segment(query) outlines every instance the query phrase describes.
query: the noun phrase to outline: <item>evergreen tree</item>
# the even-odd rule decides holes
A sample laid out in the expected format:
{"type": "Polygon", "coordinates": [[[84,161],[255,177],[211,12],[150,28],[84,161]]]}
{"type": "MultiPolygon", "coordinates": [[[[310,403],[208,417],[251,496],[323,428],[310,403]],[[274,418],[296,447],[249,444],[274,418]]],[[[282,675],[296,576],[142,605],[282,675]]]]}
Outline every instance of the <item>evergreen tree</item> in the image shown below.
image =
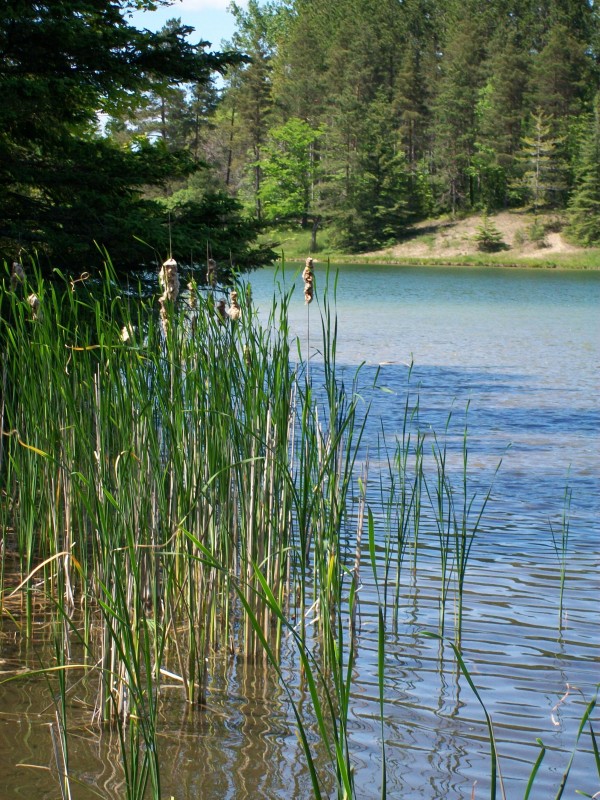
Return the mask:
{"type": "Polygon", "coordinates": [[[479,96],[477,111],[478,139],[494,153],[494,161],[510,176],[513,169],[515,156],[520,146],[523,119],[527,108],[526,102],[530,65],[530,58],[520,42],[520,38],[513,23],[509,23],[498,31],[491,43],[489,59],[484,63],[488,78],[479,96]]]}
{"type": "Polygon", "coordinates": [[[518,157],[522,170],[520,178],[515,182],[515,186],[525,191],[527,197],[531,202],[536,213],[543,207],[556,205],[565,189],[564,175],[565,169],[558,148],[560,140],[552,135],[553,126],[552,121],[541,110],[531,117],[531,133],[522,138],[521,147],[518,157]]]}
{"type": "Polygon", "coordinates": [[[190,44],[186,38],[192,30],[184,26],[157,33],[136,30],[126,22],[125,13],[130,7],[150,4],[131,0],[64,0],[60,3],[13,0],[0,9],[0,102],[3,112],[0,118],[0,245],[3,256],[15,257],[20,246],[30,246],[51,255],[55,264],[76,262],[83,267],[100,258],[95,242],[107,247],[118,266],[137,264],[150,252],[139,244],[136,235],[164,250],[169,239],[161,207],[142,197],[146,186],[161,186],[167,179],[188,174],[194,169],[193,161],[184,151],[169,151],[162,141],[137,140],[131,147],[120,147],[98,133],[97,112],[102,111],[115,115],[137,105],[142,94],[161,90],[166,85],[205,82],[213,70],[223,71],[234,59],[233,55],[205,54],[202,44],[190,44]]]}
{"type": "Polygon", "coordinates": [[[435,161],[442,202],[454,213],[457,208],[474,204],[474,190],[470,168],[475,147],[476,125],[475,111],[482,77],[481,66],[484,55],[482,21],[468,6],[460,11],[450,25],[446,35],[442,65],[442,73],[433,107],[435,122],[435,161]]]}
{"type": "Polygon", "coordinates": [[[582,145],[581,158],[576,175],[576,185],[569,204],[570,231],[573,236],[584,245],[600,245],[600,93],[597,93],[595,103],[595,112],[589,126],[588,134],[582,145]]]}
{"type": "Polygon", "coordinates": [[[389,104],[386,93],[383,89],[370,105],[364,118],[361,130],[357,131],[357,148],[352,172],[348,180],[348,194],[332,214],[340,245],[351,250],[368,249],[393,243],[401,236],[409,217],[408,189],[409,185],[408,170],[398,131],[394,126],[389,114],[389,104]]]}
{"type": "Polygon", "coordinates": [[[228,132],[227,163],[225,178],[226,186],[244,188],[243,180],[246,169],[250,170],[252,177],[248,191],[256,218],[260,221],[263,215],[261,194],[262,178],[262,152],[272,120],[272,61],[276,39],[284,9],[275,3],[268,3],[261,7],[256,0],[249,0],[246,11],[234,3],[230,7],[236,20],[237,27],[232,43],[234,47],[244,52],[249,58],[249,63],[237,67],[229,72],[225,104],[228,132]],[[235,170],[238,178],[233,178],[235,170]]]}
{"type": "Polygon", "coordinates": [[[564,24],[555,24],[549,32],[547,42],[535,59],[532,78],[532,97],[534,106],[553,119],[557,127],[555,134],[565,134],[564,121],[570,117],[580,114],[586,103],[592,99],[589,95],[591,84],[591,63],[585,53],[586,47],[585,43],[577,39],[564,24]]]}
{"type": "Polygon", "coordinates": [[[415,172],[419,163],[429,148],[428,125],[430,121],[428,102],[430,93],[428,87],[422,64],[423,56],[418,43],[414,41],[409,41],[406,46],[395,83],[394,100],[394,111],[398,118],[399,130],[408,164],[411,170],[415,172]]]}
{"type": "Polygon", "coordinates": [[[314,127],[323,122],[331,92],[328,82],[327,61],[331,38],[336,29],[336,8],[332,0],[295,0],[292,11],[285,26],[285,35],[273,61],[273,101],[282,112],[283,119],[294,116],[304,120],[314,127]]]}

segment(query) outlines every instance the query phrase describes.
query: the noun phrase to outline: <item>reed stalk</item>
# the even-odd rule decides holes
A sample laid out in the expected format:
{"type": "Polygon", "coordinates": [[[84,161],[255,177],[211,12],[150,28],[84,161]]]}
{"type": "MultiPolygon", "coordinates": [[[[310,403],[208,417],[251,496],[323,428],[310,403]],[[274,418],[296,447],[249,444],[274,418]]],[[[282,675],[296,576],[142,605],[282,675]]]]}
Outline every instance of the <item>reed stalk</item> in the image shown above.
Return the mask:
{"type": "Polygon", "coordinates": [[[570,521],[570,515],[572,499],[572,491],[567,482],[563,499],[563,506],[560,527],[558,531],[554,528],[551,521],[549,522],[553,545],[559,566],[559,609],[558,613],[559,631],[562,631],[564,620],[564,594],[567,571],[567,565],[569,541],[570,521]]]}

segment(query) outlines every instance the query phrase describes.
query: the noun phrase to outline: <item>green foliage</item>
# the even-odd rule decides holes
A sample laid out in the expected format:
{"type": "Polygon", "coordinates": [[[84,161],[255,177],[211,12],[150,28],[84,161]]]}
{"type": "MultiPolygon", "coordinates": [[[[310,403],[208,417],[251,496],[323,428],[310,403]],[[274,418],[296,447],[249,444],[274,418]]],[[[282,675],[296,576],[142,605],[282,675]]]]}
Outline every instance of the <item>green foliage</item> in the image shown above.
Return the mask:
{"type": "Polygon", "coordinates": [[[159,33],[135,30],[125,19],[129,2],[73,0],[35,3],[16,0],[0,10],[0,46],[3,56],[0,68],[0,216],[0,251],[4,257],[15,258],[22,246],[52,257],[53,264],[84,268],[102,260],[95,243],[111,250],[118,268],[137,266],[145,249],[134,238],[138,236],[165,253],[168,243],[167,220],[160,206],[146,199],[147,187],[163,187],[168,180],[182,180],[194,170],[194,158],[179,149],[179,143],[136,138],[125,145],[99,135],[97,112],[121,115],[153,102],[152,97],[181,101],[181,85],[191,82],[205,86],[213,70],[222,71],[238,57],[205,53],[201,44],[190,44],[186,37],[192,30],[175,22],[159,33]]]}
{"type": "Polygon", "coordinates": [[[225,192],[211,191],[197,199],[177,200],[165,204],[171,209],[172,231],[172,250],[175,257],[184,262],[189,259],[203,261],[207,252],[218,262],[221,276],[231,270],[244,271],[270,263],[277,257],[270,244],[251,244],[257,236],[260,229],[259,223],[242,214],[241,204],[225,192]],[[190,251],[190,243],[193,243],[193,251],[190,251]]]}
{"type": "Polygon", "coordinates": [[[327,196],[331,216],[338,233],[339,244],[344,248],[350,250],[370,249],[397,241],[404,229],[410,215],[408,193],[410,180],[405,154],[400,144],[398,131],[390,124],[386,94],[382,89],[371,104],[367,113],[357,122],[354,134],[356,142],[350,169],[341,171],[331,183],[327,196]],[[343,201],[335,200],[342,195],[343,201]]]}
{"type": "Polygon", "coordinates": [[[502,238],[502,234],[491,220],[490,220],[486,212],[482,218],[482,223],[478,227],[474,238],[480,251],[487,252],[495,252],[504,249],[506,246],[502,238]]]}
{"type": "Polygon", "coordinates": [[[527,227],[527,234],[530,241],[540,247],[546,246],[546,228],[542,221],[536,216],[531,224],[527,227]]]}
{"type": "Polygon", "coordinates": [[[588,244],[599,240],[592,219],[595,201],[593,148],[581,126],[592,112],[594,90],[600,77],[600,29],[597,12],[590,3],[524,0],[517,12],[503,1],[441,0],[250,0],[246,6],[231,4],[237,28],[225,53],[215,54],[190,41],[191,29],[172,18],[158,34],[136,30],[127,23],[127,9],[140,6],[138,0],[72,0],[36,3],[16,0],[0,11],[0,104],[0,254],[12,259],[22,246],[53,256],[53,264],[90,263],[97,259],[93,240],[111,250],[119,267],[137,264],[145,251],[136,236],[163,253],[168,246],[168,224],[161,201],[175,194],[172,204],[197,200],[196,193],[225,192],[238,198],[258,222],[297,217],[306,225],[334,224],[340,247],[355,251],[393,242],[409,220],[436,212],[532,205],[536,213],[546,207],[572,209],[572,236],[588,244]],[[97,112],[108,116],[104,137],[98,131],[97,112]],[[215,71],[225,76],[222,92],[211,81],[215,71]]]}
{"type": "Polygon", "coordinates": [[[337,227],[339,245],[354,251],[391,242],[410,216],[426,216],[433,212],[485,208],[494,209],[531,203],[537,210],[547,206],[563,208],[573,187],[579,120],[591,105],[591,89],[598,78],[598,16],[580,3],[546,3],[541,11],[531,0],[520,5],[518,15],[498,0],[482,5],[472,0],[442,4],[436,0],[382,0],[289,0],[261,5],[256,1],[238,14],[239,40],[252,56],[257,73],[263,56],[269,60],[265,81],[253,83],[249,69],[239,70],[240,88],[232,81],[225,94],[225,104],[231,103],[232,117],[222,119],[222,136],[231,128],[232,186],[241,186],[257,215],[272,218],[274,204],[266,197],[276,192],[273,169],[263,195],[265,130],[274,130],[295,118],[324,133],[318,142],[319,180],[314,186],[321,215],[337,227]],[[241,88],[255,114],[233,110],[241,88]],[[259,120],[262,133],[251,147],[250,132],[259,120]],[[252,182],[239,180],[244,167],[252,182]],[[263,55],[255,46],[262,41],[263,55]]]}
{"type": "Polygon", "coordinates": [[[558,205],[566,188],[564,163],[561,157],[559,147],[563,140],[552,134],[554,120],[539,109],[531,118],[529,135],[523,136],[521,142],[521,149],[517,156],[521,171],[520,177],[515,180],[513,185],[523,191],[537,213],[540,208],[558,205]]]}
{"type": "Polygon", "coordinates": [[[575,239],[586,245],[595,245],[600,244],[600,93],[596,98],[595,113],[581,147],[581,157],[577,172],[576,187],[569,204],[570,232],[575,239]]]}
{"type": "Polygon", "coordinates": [[[323,129],[314,129],[303,120],[293,117],[284,124],[269,131],[269,139],[264,149],[264,159],[262,163],[263,182],[259,194],[263,203],[265,217],[270,220],[281,220],[296,218],[306,224],[308,217],[314,213],[316,205],[315,198],[319,176],[318,142],[325,132],[323,129]]]}

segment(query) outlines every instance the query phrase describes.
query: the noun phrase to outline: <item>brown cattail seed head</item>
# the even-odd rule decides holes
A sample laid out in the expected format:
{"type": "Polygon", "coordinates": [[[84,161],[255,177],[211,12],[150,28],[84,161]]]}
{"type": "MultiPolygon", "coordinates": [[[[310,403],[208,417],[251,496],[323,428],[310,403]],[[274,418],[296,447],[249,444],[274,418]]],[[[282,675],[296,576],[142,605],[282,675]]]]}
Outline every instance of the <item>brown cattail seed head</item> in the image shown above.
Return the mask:
{"type": "Polygon", "coordinates": [[[221,324],[225,324],[227,320],[227,314],[226,303],[224,299],[220,299],[216,306],[216,311],[218,320],[221,324]]]}
{"type": "Polygon", "coordinates": [[[22,265],[18,262],[14,261],[12,265],[10,286],[12,291],[16,290],[17,286],[24,284],[26,279],[24,271],[22,265]]]}
{"type": "Polygon", "coordinates": [[[163,291],[162,299],[166,302],[170,302],[175,303],[178,297],[180,285],[177,267],[177,262],[172,258],[170,258],[163,263],[159,272],[159,283],[163,291]]]}
{"type": "Polygon", "coordinates": [[[126,324],[121,330],[120,335],[121,340],[125,343],[131,339],[133,339],[134,333],[131,323],[126,324]]]}
{"type": "Polygon", "coordinates": [[[37,320],[41,319],[41,304],[39,299],[36,294],[32,293],[27,297],[27,301],[32,311],[33,320],[37,320]]]}
{"type": "Polygon", "coordinates": [[[216,284],[216,275],[217,265],[215,259],[209,258],[207,264],[207,283],[213,288],[216,284]]]}
{"type": "Polygon", "coordinates": [[[236,321],[240,319],[241,315],[241,309],[238,300],[238,293],[235,291],[231,291],[230,298],[230,306],[227,312],[228,316],[232,321],[236,321]]]}
{"type": "Polygon", "coordinates": [[[191,308],[193,309],[197,307],[197,285],[195,281],[191,280],[188,284],[189,293],[190,298],[189,303],[191,308]]]}
{"type": "Polygon", "coordinates": [[[165,336],[167,336],[168,330],[168,322],[167,301],[164,294],[159,298],[159,303],[160,309],[159,313],[160,321],[163,332],[165,336]]]}
{"type": "Polygon", "coordinates": [[[302,274],[302,277],[304,281],[304,295],[306,304],[311,304],[313,297],[313,285],[314,281],[313,264],[313,259],[309,256],[306,260],[305,267],[302,274]]]}

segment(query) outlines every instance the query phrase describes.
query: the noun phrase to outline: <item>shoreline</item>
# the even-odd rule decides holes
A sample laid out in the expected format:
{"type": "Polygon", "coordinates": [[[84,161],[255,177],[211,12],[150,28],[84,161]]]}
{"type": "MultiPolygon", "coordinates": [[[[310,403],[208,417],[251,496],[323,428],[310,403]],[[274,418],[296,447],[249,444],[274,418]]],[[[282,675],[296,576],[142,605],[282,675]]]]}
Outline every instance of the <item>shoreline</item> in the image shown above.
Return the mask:
{"type": "Polygon", "coordinates": [[[494,252],[479,250],[477,237],[484,222],[484,215],[480,213],[458,218],[443,217],[424,220],[416,223],[403,232],[403,237],[381,249],[349,254],[336,249],[333,233],[325,227],[319,234],[316,253],[309,254],[310,233],[298,228],[283,228],[272,232],[281,240],[278,248],[287,262],[302,262],[310,254],[317,261],[340,265],[352,263],[405,266],[470,267],[520,269],[544,269],[590,271],[600,271],[600,247],[584,247],[573,243],[562,233],[566,223],[566,216],[547,212],[536,216],[529,210],[510,210],[490,215],[486,219],[498,234],[498,248],[494,252]]]}
{"type": "MultiPolygon", "coordinates": [[[[467,267],[493,269],[519,269],[595,272],[600,270],[600,251],[595,265],[568,263],[562,263],[551,260],[524,259],[509,262],[498,261],[454,259],[450,258],[442,259],[434,258],[392,258],[376,257],[358,254],[350,256],[344,255],[321,256],[317,253],[312,256],[314,263],[318,265],[327,263],[337,266],[349,265],[396,266],[419,267],[467,267]]],[[[289,257],[284,254],[286,263],[304,263],[305,259],[299,256],[289,257]]],[[[279,258],[275,263],[280,264],[283,259],[279,258]]]]}

